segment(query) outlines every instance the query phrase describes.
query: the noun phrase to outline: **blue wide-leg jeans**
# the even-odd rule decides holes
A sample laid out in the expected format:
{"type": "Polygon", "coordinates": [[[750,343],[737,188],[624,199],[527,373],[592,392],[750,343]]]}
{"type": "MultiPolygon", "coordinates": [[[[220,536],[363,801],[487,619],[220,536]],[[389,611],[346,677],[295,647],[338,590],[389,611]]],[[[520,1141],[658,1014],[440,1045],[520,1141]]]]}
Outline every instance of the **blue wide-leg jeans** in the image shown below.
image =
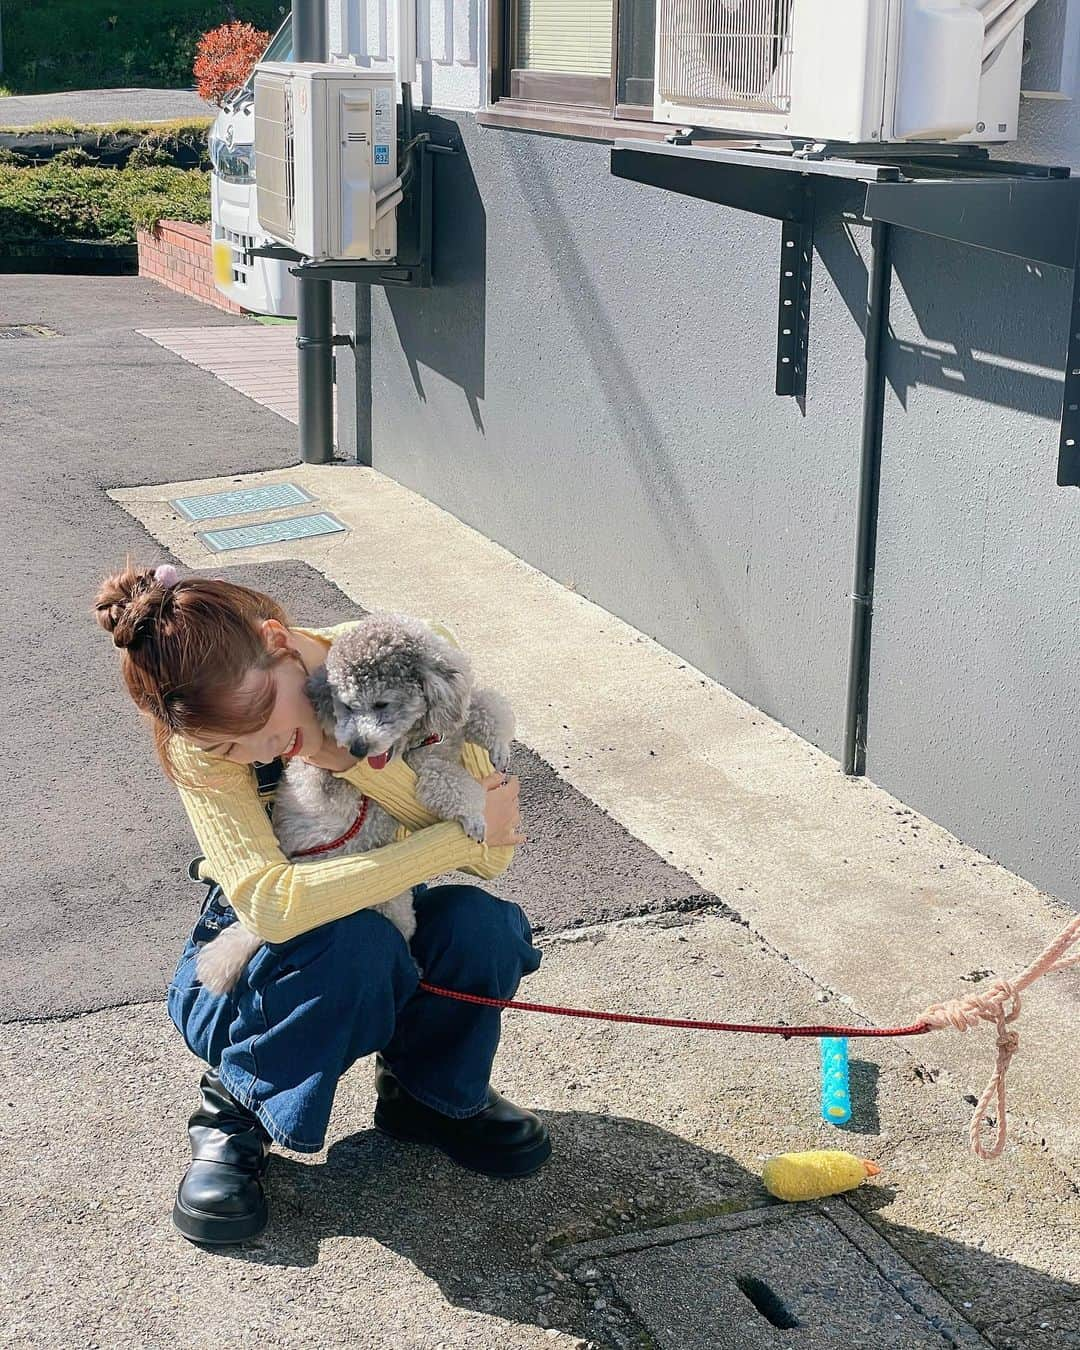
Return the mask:
{"type": "Polygon", "coordinates": [[[370,908],[324,925],[285,942],[263,944],[230,994],[215,995],[196,982],[195,963],[199,946],[238,918],[217,887],[212,889],[181,956],[167,994],[168,1012],[191,1051],[217,1070],[224,1087],[255,1114],[277,1144],[310,1153],[322,1149],[338,1080],[358,1058],[379,1051],[407,1091],[421,1102],[450,1117],[466,1118],[485,1109],[491,1067],[501,1035],[500,1010],[457,1002],[419,990],[420,970],[430,983],[488,997],[512,998],[523,975],[537,970],[541,959],[523,910],[472,885],[449,885],[414,887],[417,927],[410,948],[396,926],[370,908]]]}

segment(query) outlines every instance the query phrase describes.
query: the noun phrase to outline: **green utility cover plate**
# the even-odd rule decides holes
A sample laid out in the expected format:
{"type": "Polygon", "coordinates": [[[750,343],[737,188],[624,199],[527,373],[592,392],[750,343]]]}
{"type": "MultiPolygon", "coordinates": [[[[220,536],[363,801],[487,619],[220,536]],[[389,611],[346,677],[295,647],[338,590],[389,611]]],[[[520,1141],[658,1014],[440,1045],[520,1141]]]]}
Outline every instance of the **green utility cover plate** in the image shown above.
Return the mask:
{"type": "Polygon", "coordinates": [[[256,524],[199,532],[197,536],[211,552],[218,552],[255,547],[298,540],[345,531],[348,527],[327,512],[256,524]]]}
{"type": "Polygon", "coordinates": [[[310,494],[295,484],[284,482],[243,489],[229,490],[210,494],[182,497],[171,500],[170,505],[191,522],[200,522],[211,519],[235,516],[306,504],[314,500],[310,494]]]}

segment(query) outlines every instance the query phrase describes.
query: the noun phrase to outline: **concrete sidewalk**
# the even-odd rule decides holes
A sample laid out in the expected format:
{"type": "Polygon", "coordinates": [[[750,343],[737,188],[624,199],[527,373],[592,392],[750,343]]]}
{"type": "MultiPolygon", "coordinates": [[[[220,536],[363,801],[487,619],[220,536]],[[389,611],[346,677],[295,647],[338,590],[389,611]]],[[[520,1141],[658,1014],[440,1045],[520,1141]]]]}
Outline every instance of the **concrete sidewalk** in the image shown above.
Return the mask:
{"type": "MultiPolygon", "coordinates": [[[[652,641],[374,469],[334,465],[246,475],[244,484],[288,480],[304,486],[316,500],[311,510],[331,510],[352,532],[242,551],[248,561],[301,558],[349,594],[377,594],[383,607],[440,615],[453,627],[487,679],[507,693],[518,712],[518,738],[635,837],[733,908],[765,942],[867,1021],[877,1025],[909,1024],[931,1001],[972,991],[984,979],[1018,973],[1062,929],[1070,911],[864,780],[846,780],[834,762],[652,641]]],[[[1080,1154],[1080,1082],[1060,1070],[1060,1046],[1072,1043],[1077,1029],[1076,975],[1051,976],[1028,995],[1023,1026],[1024,1110],[1039,1137],[1055,1138],[1074,1162],[1080,1154]]],[[[234,555],[209,553],[167,503],[172,496],[227,488],[233,479],[117,490],[113,495],[178,559],[197,568],[234,555]]],[[[980,1091],[993,1056],[991,1037],[936,1037],[930,1053],[971,1091],[980,1091]]]]}
{"type": "MultiPolygon", "coordinates": [[[[486,1350],[553,1345],[699,1347],[996,1346],[1001,1350],[1080,1346],[1078,999],[1076,972],[1049,977],[1026,996],[1010,1086],[1010,1147],[999,1162],[979,1163],[966,1149],[967,1117],[993,1063],[991,1034],[852,1042],[856,1116],[844,1131],[820,1123],[815,1042],[715,1035],[509,1014],[495,1084],[547,1114],[556,1148],[552,1164],[528,1182],[496,1185],[371,1132],[371,1066],[360,1065],[341,1083],[327,1149],[319,1155],[276,1154],[268,1178],[273,1224],[255,1244],[214,1253],[190,1246],[170,1229],[167,1214],[187,1157],[185,1126],[199,1072],[139,968],[180,923],[172,895],[145,896],[133,862],[159,834],[178,857],[186,840],[146,769],[111,788],[92,774],[77,799],[58,796],[59,760],[43,793],[27,780],[23,796],[56,806],[47,847],[68,870],[87,793],[130,792],[123,868],[94,880],[93,897],[34,891],[26,916],[31,941],[13,927],[11,971],[38,962],[37,1016],[0,1025],[0,1342],[23,1346],[354,1346],[486,1350]],[[826,1143],[877,1160],[883,1174],[831,1211],[795,1209],[780,1227],[757,1178],[766,1155],[826,1143]],[[139,988],[123,1007],[80,1004],[79,974],[89,963],[102,988],[139,988]],[[67,990],[50,988],[58,949],[67,990]],[[830,1263],[850,1228],[844,1266],[830,1263]]],[[[18,394],[7,466],[15,500],[44,503],[41,530],[64,531],[63,557],[45,558],[12,539],[9,571],[42,616],[31,630],[60,708],[73,660],[99,699],[94,649],[80,646],[65,666],[55,630],[74,631],[83,601],[70,582],[121,550],[242,576],[289,577],[296,603],[330,603],[298,577],[325,578],[352,600],[444,618],[517,709],[531,832],[500,892],[540,906],[544,884],[583,895],[576,917],[562,898],[542,939],[544,964],[521,991],[530,1000],[729,1021],[908,1023],[929,1002],[1020,970],[1068,918],[1064,908],[867,783],[845,781],[835,764],[639,633],[376,471],[343,465],[289,468],[285,422],[132,333],[152,295],[112,289],[110,344],[79,336],[29,349],[8,374],[18,394]],[[168,503],[178,495],[289,480],[303,486],[349,533],[211,556],[168,503]],[[663,912],[621,919],[655,883],[663,912]],[[135,421],[153,428],[134,459],[124,438],[135,421]],[[14,451],[47,440],[53,451],[39,466],[14,451]],[[239,475],[229,457],[236,445],[262,472],[239,475]],[[220,477],[192,479],[200,455],[220,477]]],[[[70,297],[54,316],[25,296],[19,320],[72,324],[70,297]]],[[[42,729],[21,757],[32,766],[49,748],[42,729]]],[[[108,705],[108,736],[124,728],[118,694],[108,705]]],[[[70,708],[63,733],[74,744],[82,709],[70,708]]],[[[189,322],[171,300],[157,326],[189,322]]],[[[13,725],[44,723],[29,702],[13,725]]],[[[13,890],[9,915],[29,903],[13,890]]]]}
{"type": "MultiPolygon", "coordinates": [[[[1020,1053],[1011,1075],[1010,1146],[1000,1162],[981,1163],[967,1152],[966,1121],[993,1062],[991,1034],[853,1043],[856,1118],[845,1132],[820,1124],[814,1043],[720,1037],[511,1015],[499,1068],[502,1089],[550,1113],[557,1161],[537,1179],[508,1188],[479,1185],[417,1152],[393,1149],[369,1134],[370,1078],[359,1070],[342,1090],[336,1139],[323,1160],[282,1160],[275,1181],[286,1218],[248,1254],[196,1258],[160,1229],[173,1176],[160,1175],[149,1197],[135,1180],[129,1190],[149,1234],[157,1205],[155,1277],[189,1264],[225,1298],[236,1262],[251,1262],[267,1305],[292,1295],[299,1308],[290,1335],[234,1295],[227,1325],[320,1343],[335,1336],[342,1305],[364,1320],[347,1344],[531,1346],[550,1330],[619,1346],[652,1342],[683,1350],[683,1341],[657,1338],[655,1297],[638,1306],[585,1263],[580,1281],[560,1261],[561,1246],[610,1232],[643,1234],[681,1219],[762,1202],[757,1172],[768,1153],[838,1142],[882,1164],[882,1183],[858,1191],[850,1203],[985,1339],[949,1343],[1050,1348],[1080,1339],[1080,1257],[1074,1240],[1080,1161],[1077,1082],[1060,1047],[1076,1044],[1076,976],[1046,979],[1025,1000],[1020,1053]]],[[[543,968],[527,988],[530,999],[729,1020],[911,1022],[928,1002],[1022,968],[1069,917],[1062,907],[865,782],[847,782],[832,762],[630,628],[375,471],[333,465],[246,475],[243,483],[297,481],[352,532],[242,552],[252,563],[301,558],[352,595],[378,595],[384,605],[445,616],[473,653],[479,669],[515,700],[521,741],[634,835],[738,911],[618,922],[550,938],[543,968]]],[[[209,568],[234,557],[208,554],[167,504],[174,496],[235,486],[236,477],[117,490],[112,495],[183,564],[209,568]]],[[[158,1132],[184,1112],[173,1071],[161,1074],[159,1123],[142,1143],[183,1167],[182,1138],[158,1132]]],[[[162,1016],[147,1008],[138,1021],[79,1028],[86,1046],[120,1035],[134,1055],[162,1016]]],[[[796,1346],[871,1343],[837,1305],[823,1338],[768,1342],[796,1346]]],[[[699,1344],[754,1345],[750,1307],[742,1333],[723,1343],[704,1320],[699,1344]]],[[[180,1314],[197,1339],[207,1312],[180,1298],[180,1314]]],[[[37,1029],[45,1059],[56,1030],[37,1029]]],[[[175,1064],[166,1027],[160,1053],[175,1064]]],[[[529,869],[529,844],[514,867],[529,869]]]]}
{"type": "MultiPolygon", "coordinates": [[[[183,1126],[200,1066],[183,1048],[160,1003],[0,1029],[0,1076],[10,1087],[0,1104],[5,1165],[0,1180],[0,1337],[6,1344],[57,1347],[363,1346],[389,1350],[488,1350],[575,1344],[691,1350],[764,1345],[801,1347],[986,1345],[1050,1350],[1077,1344],[1080,1283],[1075,1238],[1075,1196],[1057,1152],[1023,1136],[996,1165],[979,1163],[966,1152],[964,1081],[938,1065],[938,1044],[877,1043],[856,1053],[857,1116],[848,1131],[830,1130],[817,1119],[816,1045],[508,1015],[496,1080],[501,1090],[544,1111],[556,1146],[552,1163],[533,1179],[506,1185],[472,1177],[422,1149],[392,1144],[371,1131],[372,1082],[369,1065],[360,1065],[341,1083],[327,1150],[317,1155],[275,1154],[268,1177],[273,1222],[261,1240],[240,1248],[203,1252],[170,1231],[167,1212],[187,1155],[183,1126]],[[574,1245],[619,1234],[663,1243],[696,1287],[706,1282],[691,1246],[673,1246],[677,1224],[745,1210],[766,1201],[757,1178],[765,1154],[819,1144],[842,1145],[882,1163],[883,1175],[843,1203],[940,1292],[955,1339],[922,1326],[913,1341],[886,1327],[875,1336],[839,1290],[827,1321],[787,1340],[765,1324],[748,1301],[721,1321],[695,1317],[696,1339],[645,1336],[671,1313],[663,1290],[613,1284],[614,1263],[575,1255],[574,1245]]],[[[624,921],[546,940],[543,966],[523,991],[528,997],[621,1009],[807,1022],[821,1017],[820,988],[736,921],[717,915],[624,921]]],[[[798,1250],[786,1276],[804,1290],[822,1282],[812,1253],[798,1250]]]]}

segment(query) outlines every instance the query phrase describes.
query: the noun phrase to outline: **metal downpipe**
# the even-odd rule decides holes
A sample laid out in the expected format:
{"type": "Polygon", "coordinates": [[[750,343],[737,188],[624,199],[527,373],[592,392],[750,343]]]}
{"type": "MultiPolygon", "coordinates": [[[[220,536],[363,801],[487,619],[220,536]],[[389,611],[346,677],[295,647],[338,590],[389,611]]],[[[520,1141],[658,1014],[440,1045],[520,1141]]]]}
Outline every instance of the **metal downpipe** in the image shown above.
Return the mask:
{"type": "MultiPolygon", "coordinates": [[[[320,464],[330,462],[333,456],[333,359],[331,282],[304,276],[302,269],[298,277],[297,364],[299,419],[299,449],[302,462],[320,464]]],[[[298,62],[325,62],[328,58],[328,34],[326,0],[292,0],[294,60],[298,62]]]]}
{"type": "Polygon", "coordinates": [[[303,463],[330,463],[333,455],[333,367],[331,282],[306,278],[301,274],[298,287],[297,354],[300,453],[303,463]]]}
{"type": "Polygon", "coordinates": [[[888,324],[891,277],[890,226],[876,220],[871,227],[871,256],[865,328],[864,385],[859,486],[843,764],[845,774],[858,776],[865,772],[874,585],[876,558],[885,385],[883,350],[888,324]]]}

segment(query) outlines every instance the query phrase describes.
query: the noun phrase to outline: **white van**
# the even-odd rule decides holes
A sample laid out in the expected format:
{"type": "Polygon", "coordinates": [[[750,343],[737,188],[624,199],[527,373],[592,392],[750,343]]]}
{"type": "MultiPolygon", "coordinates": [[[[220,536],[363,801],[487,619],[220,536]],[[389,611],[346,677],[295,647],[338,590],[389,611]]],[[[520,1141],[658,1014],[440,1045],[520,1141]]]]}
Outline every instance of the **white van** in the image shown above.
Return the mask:
{"type": "MultiPolygon", "coordinates": [[[[257,257],[245,266],[244,248],[271,242],[259,228],[254,170],[254,75],[242,86],[228,95],[210,130],[212,237],[214,277],[217,288],[227,297],[254,313],[289,318],[297,316],[296,279],[289,273],[287,264],[279,260],[257,257]]],[[[288,61],[292,59],[292,15],[288,15],[268,46],[262,61],[288,61]]]]}

